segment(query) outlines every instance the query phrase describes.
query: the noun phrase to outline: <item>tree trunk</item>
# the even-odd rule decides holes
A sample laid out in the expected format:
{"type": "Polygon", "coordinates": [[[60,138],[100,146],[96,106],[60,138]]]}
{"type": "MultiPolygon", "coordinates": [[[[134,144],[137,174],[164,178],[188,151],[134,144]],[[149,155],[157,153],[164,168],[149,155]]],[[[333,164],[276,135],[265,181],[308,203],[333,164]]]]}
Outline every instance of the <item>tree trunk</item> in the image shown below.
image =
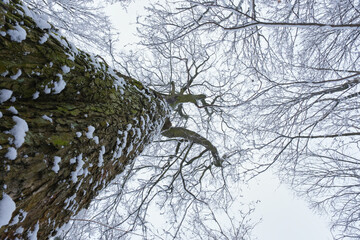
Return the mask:
{"type": "MultiPolygon", "coordinates": [[[[0,204],[10,197],[16,205],[9,222],[0,228],[0,239],[29,238],[33,235],[43,239],[56,234],[57,230],[75,214],[88,206],[91,200],[142,151],[145,146],[161,128],[168,111],[166,103],[160,96],[144,87],[140,82],[112,71],[106,63],[97,58],[76,49],[43,20],[32,13],[18,1],[11,1],[7,4],[0,0],[0,169],[0,204]]],[[[0,218],[4,218],[5,213],[0,211],[0,218]]]]}

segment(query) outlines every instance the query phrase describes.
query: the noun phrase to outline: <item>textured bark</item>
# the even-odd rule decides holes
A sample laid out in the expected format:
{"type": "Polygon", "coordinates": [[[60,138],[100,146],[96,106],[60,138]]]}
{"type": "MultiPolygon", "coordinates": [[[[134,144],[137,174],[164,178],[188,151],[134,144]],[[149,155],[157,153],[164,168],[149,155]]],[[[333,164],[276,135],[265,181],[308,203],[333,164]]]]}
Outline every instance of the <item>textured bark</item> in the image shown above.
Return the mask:
{"type": "Polygon", "coordinates": [[[171,123],[167,121],[166,121],[163,127],[162,133],[161,134],[166,137],[171,138],[178,138],[185,139],[192,142],[200,145],[207,149],[209,151],[210,151],[214,159],[213,164],[218,167],[221,167],[223,161],[220,157],[217,148],[208,140],[199,134],[193,131],[180,127],[171,127],[171,123]]]}
{"type": "Polygon", "coordinates": [[[12,98],[0,104],[0,177],[0,201],[5,193],[16,203],[16,208],[9,223],[0,229],[0,239],[28,238],[32,232],[36,234],[36,225],[40,226],[36,237],[43,239],[55,234],[58,229],[80,210],[87,207],[98,191],[105,187],[114,177],[123,171],[125,165],[134,159],[162,126],[167,113],[167,107],[165,101],[155,93],[143,87],[140,82],[111,71],[104,62],[99,62],[91,56],[74,48],[53,29],[41,29],[25,12],[18,1],[11,1],[8,5],[0,1],[0,90],[5,89],[13,91],[12,98]],[[17,144],[11,131],[16,123],[14,115],[26,121],[28,128],[23,144],[17,144]],[[26,30],[26,40],[14,41],[9,31],[18,26],[26,30]],[[11,148],[16,149],[17,157],[13,161],[6,156],[11,148]],[[58,172],[54,171],[55,157],[61,157],[58,172]],[[62,83],[61,77],[67,84],[58,94],[56,86],[62,83]],[[92,139],[89,133],[91,126],[95,128],[92,139]],[[8,109],[12,106],[16,108],[17,114],[8,109]],[[42,44],[45,34],[50,36],[42,44]],[[22,74],[15,78],[20,69],[22,74]]]}

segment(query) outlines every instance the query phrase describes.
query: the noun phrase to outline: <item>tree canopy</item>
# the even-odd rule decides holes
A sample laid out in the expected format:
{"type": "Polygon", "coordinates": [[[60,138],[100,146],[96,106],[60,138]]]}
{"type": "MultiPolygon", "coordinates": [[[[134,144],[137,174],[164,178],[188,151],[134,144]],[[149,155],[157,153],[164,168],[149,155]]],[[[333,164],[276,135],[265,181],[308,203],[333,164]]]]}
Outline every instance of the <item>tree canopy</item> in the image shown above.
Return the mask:
{"type": "Polygon", "coordinates": [[[84,237],[95,233],[104,238],[129,237],[139,235],[150,238],[208,239],[249,239],[254,224],[251,220],[252,206],[241,206],[241,185],[265,171],[273,170],[298,193],[306,198],[314,207],[328,212],[332,217],[334,239],[358,239],[360,230],[359,167],[359,48],[360,6],[357,1],[237,0],[179,0],[149,1],[148,15],[138,17],[140,44],[129,51],[115,49],[115,38],[105,16],[92,13],[99,8],[85,9],[84,5],[63,0],[51,1],[29,0],[27,5],[35,11],[44,12],[54,24],[85,44],[90,40],[111,59],[115,68],[135,78],[164,98],[172,110],[167,120],[160,139],[153,141],[143,154],[130,164],[123,176],[115,181],[93,201],[88,210],[73,219],[70,231],[84,237]],[[146,221],[154,214],[152,209],[161,209],[169,221],[158,229],[146,221]],[[99,38],[90,33],[99,28],[103,29],[99,38]],[[89,21],[94,24],[73,24],[89,21]]]}
{"type": "Polygon", "coordinates": [[[204,98],[192,104],[181,104],[176,107],[173,122],[207,134],[224,158],[224,168],[238,169],[238,177],[252,178],[269,169],[276,170],[283,181],[292,185],[294,190],[305,197],[316,208],[324,210],[332,216],[334,239],[355,239],[359,237],[358,197],[359,157],[358,105],[359,89],[359,4],[352,1],[333,2],[329,1],[216,1],[184,0],[155,3],[148,8],[149,14],[139,19],[139,34],[142,38],[143,49],[122,61],[120,65],[156,89],[163,92],[184,92],[195,95],[204,94],[204,98]],[[155,57],[145,65],[144,49],[150,50],[155,57]],[[141,62],[143,71],[131,72],[139,67],[141,62]]]}

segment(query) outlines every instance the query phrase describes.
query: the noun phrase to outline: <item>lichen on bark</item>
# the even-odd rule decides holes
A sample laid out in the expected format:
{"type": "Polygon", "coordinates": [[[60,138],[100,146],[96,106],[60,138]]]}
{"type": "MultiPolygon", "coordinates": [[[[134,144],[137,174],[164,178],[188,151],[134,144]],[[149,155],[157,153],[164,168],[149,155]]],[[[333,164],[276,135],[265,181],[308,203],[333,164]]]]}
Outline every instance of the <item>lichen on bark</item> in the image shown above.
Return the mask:
{"type": "Polygon", "coordinates": [[[56,229],[60,227],[79,211],[87,207],[98,191],[104,188],[114,177],[122,172],[125,166],[137,156],[161,128],[168,112],[167,104],[158,94],[146,88],[139,82],[110,69],[106,63],[74,47],[53,28],[40,28],[19,1],[15,0],[7,4],[0,0],[0,89],[12,90],[11,98],[0,104],[0,201],[5,192],[15,202],[16,208],[9,223],[0,229],[0,239],[27,238],[30,233],[34,232],[37,222],[39,227],[37,238],[43,239],[56,234],[56,229]],[[23,143],[19,146],[15,145],[16,135],[11,131],[15,125],[14,116],[23,119],[28,127],[23,143]],[[16,30],[17,25],[26,31],[26,38],[15,42],[10,30],[16,30]],[[13,160],[6,156],[11,148],[16,150],[17,157],[13,160]],[[9,111],[14,107],[17,111],[9,111]]]}

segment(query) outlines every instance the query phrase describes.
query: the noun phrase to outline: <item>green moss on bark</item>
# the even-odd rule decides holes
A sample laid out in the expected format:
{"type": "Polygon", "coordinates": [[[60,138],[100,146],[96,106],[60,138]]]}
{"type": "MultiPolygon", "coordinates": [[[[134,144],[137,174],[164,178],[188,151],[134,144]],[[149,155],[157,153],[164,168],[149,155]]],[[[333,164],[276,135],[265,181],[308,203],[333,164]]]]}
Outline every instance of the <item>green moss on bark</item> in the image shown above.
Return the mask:
{"type": "Polygon", "coordinates": [[[15,201],[17,207],[12,216],[20,215],[20,222],[3,226],[0,230],[0,239],[26,238],[28,233],[34,230],[34,226],[38,221],[39,225],[38,239],[45,239],[50,235],[56,234],[56,229],[65,223],[82,208],[87,207],[98,191],[105,187],[114,177],[123,171],[124,167],[138,155],[163,123],[167,112],[167,106],[162,98],[144,87],[140,82],[109,70],[108,65],[81,51],[72,49],[65,39],[57,35],[54,29],[39,29],[30,17],[26,17],[18,1],[11,1],[9,6],[0,1],[0,31],[8,34],[0,34],[0,89],[13,90],[12,99],[0,104],[0,110],[3,116],[0,120],[0,199],[5,192],[15,201]],[[17,116],[26,121],[29,129],[26,133],[25,140],[21,147],[15,147],[12,134],[8,132],[16,125],[12,116],[17,116]],[[20,42],[12,41],[7,31],[14,28],[17,23],[27,32],[26,39],[20,42]],[[11,147],[16,148],[17,156],[15,160],[10,160],[5,156],[11,147]],[[61,76],[66,84],[65,88],[59,93],[55,93],[56,87],[61,81],[61,76]],[[55,157],[61,157],[58,173],[53,170],[55,157]],[[89,126],[95,127],[93,138],[88,138],[89,126]],[[38,40],[47,33],[50,37],[41,45],[38,40]],[[14,106],[19,114],[8,111],[9,106],[14,106]],[[22,74],[16,79],[11,78],[20,70],[22,74]],[[63,72],[64,65],[72,69],[67,73],[63,72]],[[26,218],[21,217],[21,211],[27,212],[26,218]],[[24,229],[23,233],[15,233],[20,227],[24,229]],[[144,119],[149,119],[143,128],[142,124],[144,119]],[[100,152],[104,145],[105,153],[100,152]],[[84,163],[79,171],[78,165],[84,163]],[[98,159],[102,155],[103,163],[98,159]],[[134,129],[138,128],[140,135],[134,129]]]}

